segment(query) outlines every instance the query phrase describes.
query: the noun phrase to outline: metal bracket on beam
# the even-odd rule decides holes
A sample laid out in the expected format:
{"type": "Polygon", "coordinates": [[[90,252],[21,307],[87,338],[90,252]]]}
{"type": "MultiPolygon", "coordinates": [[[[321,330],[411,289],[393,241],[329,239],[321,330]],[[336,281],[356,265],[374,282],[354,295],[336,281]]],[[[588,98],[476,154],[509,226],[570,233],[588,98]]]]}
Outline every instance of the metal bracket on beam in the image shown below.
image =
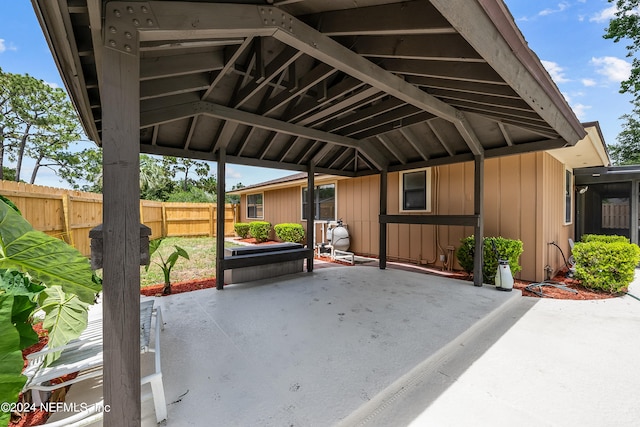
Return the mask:
{"type": "Polygon", "coordinates": [[[262,18],[264,26],[272,27],[276,26],[292,34],[294,33],[294,25],[297,21],[290,15],[275,7],[268,7],[260,6],[259,11],[262,18]]]}
{"type": "Polygon", "coordinates": [[[104,46],[127,54],[137,55],[138,51],[139,41],[138,31],[142,29],[158,29],[158,22],[148,2],[122,2],[114,1],[106,4],[104,12],[105,22],[103,29],[103,40],[104,46]]]}

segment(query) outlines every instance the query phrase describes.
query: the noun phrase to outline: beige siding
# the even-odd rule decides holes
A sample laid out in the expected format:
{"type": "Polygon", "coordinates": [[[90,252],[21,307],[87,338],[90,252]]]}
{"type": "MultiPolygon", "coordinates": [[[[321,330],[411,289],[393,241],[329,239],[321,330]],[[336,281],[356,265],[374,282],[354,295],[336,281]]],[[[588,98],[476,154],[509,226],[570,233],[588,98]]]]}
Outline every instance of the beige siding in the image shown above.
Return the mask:
{"type": "MultiPolygon", "coordinates": [[[[522,271],[518,276],[524,280],[545,280],[545,266],[549,265],[555,272],[564,265],[559,250],[548,243],[554,241],[561,245],[566,255],[568,251],[568,238],[573,236],[573,224],[564,225],[564,165],[549,154],[540,152],[487,160],[485,166],[485,236],[498,236],[523,240],[524,252],[521,258],[522,271]]],[[[337,218],[341,218],[350,230],[351,250],[359,255],[379,256],[379,175],[337,180],[337,218]]],[[[461,239],[473,234],[473,227],[396,224],[388,224],[387,256],[389,260],[441,266],[439,255],[446,253],[448,247],[459,248],[461,239]]],[[[474,166],[472,162],[431,168],[431,214],[448,215],[473,214],[474,166]]],[[[265,221],[275,224],[285,222],[301,222],[301,186],[297,186],[264,192],[265,221]]],[[[388,177],[388,214],[400,214],[400,173],[390,173],[388,177]]],[[[246,222],[246,197],[242,196],[242,220],[246,222]]],[[[317,241],[322,240],[317,226],[317,241]]]]}

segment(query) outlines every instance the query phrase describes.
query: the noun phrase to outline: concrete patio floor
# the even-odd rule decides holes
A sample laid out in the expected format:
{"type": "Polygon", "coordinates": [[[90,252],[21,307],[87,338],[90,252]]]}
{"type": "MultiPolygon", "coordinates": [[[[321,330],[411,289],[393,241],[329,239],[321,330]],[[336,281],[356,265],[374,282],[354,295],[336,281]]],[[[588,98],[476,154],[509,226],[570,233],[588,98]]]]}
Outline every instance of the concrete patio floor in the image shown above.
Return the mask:
{"type": "MultiPolygon", "coordinates": [[[[355,426],[498,426],[637,425],[640,409],[636,403],[640,385],[637,357],[640,352],[640,302],[629,296],[601,301],[564,301],[521,298],[519,292],[502,293],[488,286],[477,288],[468,282],[394,269],[381,271],[371,267],[317,268],[312,274],[304,273],[245,284],[229,285],[224,291],[204,290],[155,299],[162,309],[166,326],[162,336],[162,366],[168,410],[167,426],[355,426]]],[[[72,387],[68,398],[86,402],[90,385],[72,387]]],[[[143,403],[143,426],[156,425],[151,403],[143,403]]],[[[640,287],[634,281],[633,292],[640,287]]]]}

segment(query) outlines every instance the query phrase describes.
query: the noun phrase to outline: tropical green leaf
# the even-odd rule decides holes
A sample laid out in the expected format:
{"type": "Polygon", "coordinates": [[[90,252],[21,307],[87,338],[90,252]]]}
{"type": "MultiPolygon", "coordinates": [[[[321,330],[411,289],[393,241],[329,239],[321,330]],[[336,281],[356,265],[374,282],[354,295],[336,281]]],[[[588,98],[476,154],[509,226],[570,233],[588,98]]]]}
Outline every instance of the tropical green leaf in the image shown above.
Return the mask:
{"type": "Polygon", "coordinates": [[[21,213],[17,206],[9,199],[2,195],[0,195],[0,200],[7,204],[10,207],[19,214],[21,215],[21,213]]]}
{"type": "Polygon", "coordinates": [[[0,270],[0,290],[15,296],[24,296],[35,302],[39,293],[46,287],[34,283],[22,273],[16,270],[0,270]]]}
{"type": "Polygon", "coordinates": [[[13,295],[14,299],[12,311],[12,321],[20,335],[20,349],[24,349],[38,342],[38,336],[33,329],[31,322],[31,315],[37,307],[36,301],[39,294],[46,287],[32,283],[28,278],[18,271],[10,270],[0,270],[0,290],[9,295],[13,295]]]}
{"type": "Polygon", "coordinates": [[[49,286],[62,286],[65,292],[77,294],[81,300],[90,303],[95,299],[95,294],[100,291],[101,287],[95,284],[92,279],[93,273],[88,259],[84,257],[75,249],[64,242],[38,231],[29,231],[10,242],[6,241],[0,242],[4,255],[0,260],[0,267],[13,267],[27,273],[33,278],[49,286]]]}
{"type": "MultiPolygon", "coordinates": [[[[88,305],[80,300],[76,295],[66,294],[62,288],[58,286],[51,286],[42,292],[40,299],[40,305],[46,314],[43,323],[43,328],[49,331],[48,338],[49,336],[48,346],[52,348],[64,346],[70,341],[78,337],[87,328],[88,314],[88,305]]],[[[60,353],[56,352],[47,355],[45,362],[46,366],[57,359],[60,353]]]]}
{"type": "Polygon", "coordinates": [[[173,246],[176,248],[176,253],[177,251],[178,255],[184,258],[189,259],[189,256],[187,252],[182,248],[176,245],[173,246]]]}
{"type": "Polygon", "coordinates": [[[80,299],[88,303],[93,302],[96,293],[100,291],[101,287],[92,281],[93,272],[88,259],[84,257],[73,247],[60,240],[34,230],[29,223],[6,204],[0,200],[0,268],[15,268],[30,275],[32,279],[42,282],[47,286],[61,285],[65,292],[77,294],[80,299]]]}
{"type": "MultiPolygon", "coordinates": [[[[10,403],[17,402],[20,392],[26,381],[26,377],[21,374],[23,366],[23,361],[21,352],[19,348],[20,337],[18,332],[12,322],[12,312],[14,299],[14,295],[0,294],[0,339],[0,403],[5,402],[10,403]]],[[[11,414],[7,412],[0,411],[0,425],[8,425],[11,414]]]]}

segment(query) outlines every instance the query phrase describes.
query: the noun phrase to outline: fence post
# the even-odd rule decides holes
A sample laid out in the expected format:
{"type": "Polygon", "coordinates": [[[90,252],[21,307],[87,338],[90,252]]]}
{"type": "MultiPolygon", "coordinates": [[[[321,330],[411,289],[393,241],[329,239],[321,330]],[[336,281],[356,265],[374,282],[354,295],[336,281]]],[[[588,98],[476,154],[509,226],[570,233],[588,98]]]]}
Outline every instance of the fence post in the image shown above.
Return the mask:
{"type": "Polygon", "coordinates": [[[70,197],[68,193],[64,193],[62,199],[63,210],[64,224],[64,232],[68,237],[68,242],[70,245],[75,247],[74,242],[73,234],[70,225],[70,197]]]}
{"type": "Polygon", "coordinates": [[[162,202],[162,208],[161,206],[162,215],[161,236],[162,238],[166,237],[168,233],[167,226],[166,211],[166,207],[164,202],[162,202]]]}
{"type": "Polygon", "coordinates": [[[209,213],[210,211],[209,220],[209,237],[214,237],[215,235],[215,208],[212,202],[209,206],[209,213]]]}

